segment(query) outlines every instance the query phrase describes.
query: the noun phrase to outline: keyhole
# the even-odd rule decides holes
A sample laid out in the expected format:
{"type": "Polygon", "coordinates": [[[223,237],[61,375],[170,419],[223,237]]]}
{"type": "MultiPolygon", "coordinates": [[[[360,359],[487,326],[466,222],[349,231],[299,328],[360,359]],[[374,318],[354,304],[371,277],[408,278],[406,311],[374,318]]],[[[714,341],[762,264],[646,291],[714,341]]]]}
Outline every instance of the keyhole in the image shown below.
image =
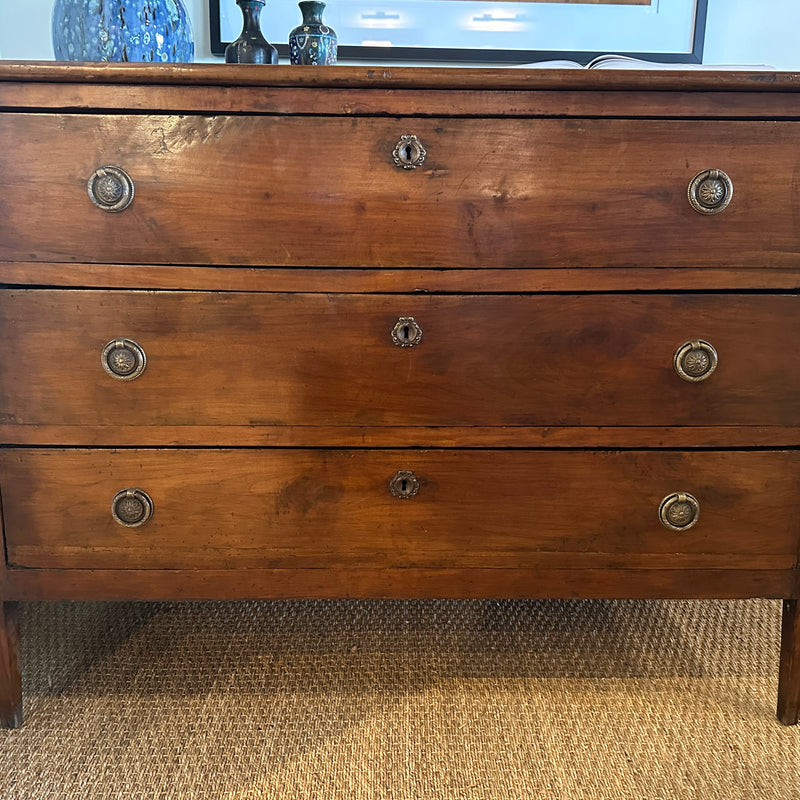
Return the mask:
{"type": "Polygon", "coordinates": [[[417,495],[419,488],[419,483],[412,471],[400,470],[395,475],[389,483],[389,487],[391,494],[395,497],[402,499],[409,499],[417,495]]]}
{"type": "Polygon", "coordinates": [[[426,155],[426,151],[415,135],[409,134],[404,134],[393,150],[392,154],[395,165],[407,170],[414,169],[419,166],[424,162],[426,155]]]}
{"type": "Polygon", "coordinates": [[[401,347],[411,347],[417,345],[421,340],[423,332],[413,317],[400,317],[391,332],[392,339],[395,344],[401,347]]]}

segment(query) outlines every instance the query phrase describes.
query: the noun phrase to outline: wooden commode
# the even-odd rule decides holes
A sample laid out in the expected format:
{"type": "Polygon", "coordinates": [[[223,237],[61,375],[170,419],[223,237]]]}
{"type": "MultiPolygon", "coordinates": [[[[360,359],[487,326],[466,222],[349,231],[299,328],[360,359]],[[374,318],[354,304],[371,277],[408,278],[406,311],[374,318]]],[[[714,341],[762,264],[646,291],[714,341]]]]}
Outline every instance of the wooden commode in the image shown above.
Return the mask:
{"type": "Polygon", "coordinates": [[[19,601],[366,597],[381,598],[784,598],[778,715],[786,725],[798,722],[800,695],[800,75],[765,72],[545,70],[18,63],[0,65],[0,481],[5,559],[0,569],[0,718],[7,727],[21,723],[18,606],[19,601]]]}

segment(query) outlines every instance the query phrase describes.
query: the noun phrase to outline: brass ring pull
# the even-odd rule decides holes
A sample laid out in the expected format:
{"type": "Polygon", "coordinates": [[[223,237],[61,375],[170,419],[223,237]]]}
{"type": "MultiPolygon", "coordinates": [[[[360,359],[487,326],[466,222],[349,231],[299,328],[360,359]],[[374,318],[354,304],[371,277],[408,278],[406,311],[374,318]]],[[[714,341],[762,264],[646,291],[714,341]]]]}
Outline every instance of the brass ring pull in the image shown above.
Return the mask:
{"type": "Polygon", "coordinates": [[[663,499],[659,507],[659,520],[666,528],[676,531],[686,531],[698,523],[700,510],[698,501],[692,494],[677,492],[669,495],[663,499]]]}
{"type": "Polygon", "coordinates": [[[715,370],[718,364],[718,356],[716,350],[709,342],[700,339],[688,341],[679,347],[674,356],[674,368],[679,377],[688,382],[698,382],[706,380],[715,370]]]}
{"type": "Polygon", "coordinates": [[[418,494],[420,486],[420,482],[413,472],[409,470],[399,470],[391,479],[389,483],[389,489],[392,496],[401,499],[408,499],[418,494]]]}
{"type": "Polygon", "coordinates": [[[131,528],[143,526],[151,518],[154,508],[153,502],[147,493],[137,488],[126,488],[117,493],[112,500],[111,511],[113,519],[122,526],[131,528]]]}
{"type": "Polygon", "coordinates": [[[427,154],[426,150],[415,134],[403,134],[394,149],[392,153],[395,165],[407,170],[416,168],[424,163],[427,154]]]}
{"type": "Polygon", "coordinates": [[[731,201],[733,193],[733,185],[729,176],[721,170],[712,169],[703,171],[694,177],[688,186],[688,199],[693,209],[699,213],[706,215],[718,214],[725,209],[731,201]]]}
{"type": "Polygon", "coordinates": [[[129,206],[134,196],[134,184],[130,176],[121,167],[111,166],[104,166],[99,168],[92,174],[87,183],[87,188],[91,201],[99,208],[107,212],[120,212],[129,206]]]}
{"type": "Polygon", "coordinates": [[[113,379],[124,381],[133,380],[141,375],[146,365],[146,356],[142,347],[133,340],[125,338],[110,340],[103,348],[101,356],[101,362],[104,369],[113,379]]]}
{"type": "Polygon", "coordinates": [[[421,342],[423,333],[421,327],[416,321],[414,317],[400,317],[391,332],[392,342],[399,347],[413,347],[421,342]]]}

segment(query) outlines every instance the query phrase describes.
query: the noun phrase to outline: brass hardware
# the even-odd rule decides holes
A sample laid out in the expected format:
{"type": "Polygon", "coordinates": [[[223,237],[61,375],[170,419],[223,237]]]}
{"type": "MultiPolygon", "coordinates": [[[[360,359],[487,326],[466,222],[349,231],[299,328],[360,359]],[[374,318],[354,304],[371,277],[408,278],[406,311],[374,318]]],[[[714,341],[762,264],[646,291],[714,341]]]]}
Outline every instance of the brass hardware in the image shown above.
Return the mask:
{"type": "Polygon", "coordinates": [[[678,375],[687,382],[699,382],[707,379],[715,370],[718,364],[718,356],[716,350],[709,342],[702,340],[693,340],[683,344],[676,352],[674,358],[674,368],[678,375]]]}
{"type": "Polygon", "coordinates": [[[698,522],[700,510],[698,501],[692,494],[677,492],[669,495],[663,499],[659,507],[659,519],[666,528],[677,531],[685,531],[692,527],[698,522]]]}
{"type": "Polygon", "coordinates": [[[703,171],[694,177],[688,186],[688,199],[693,209],[702,214],[709,215],[718,213],[725,209],[731,201],[733,193],[733,185],[729,176],[721,170],[713,169],[703,171]]]}
{"type": "Polygon", "coordinates": [[[151,518],[154,508],[153,502],[147,493],[137,488],[127,488],[117,493],[112,500],[111,511],[113,519],[123,527],[141,527],[151,518]]]}
{"type": "Polygon", "coordinates": [[[141,346],[131,339],[122,338],[109,341],[103,348],[101,356],[101,362],[104,369],[110,376],[118,380],[129,381],[139,377],[146,367],[146,355],[141,346]]]}
{"type": "Polygon", "coordinates": [[[392,339],[395,345],[402,347],[413,347],[421,342],[423,333],[421,327],[416,321],[414,317],[400,317],[391,332],[392,339]]]}
{"type": "Polygon", "coordinates": [[[134,195],[134,184],[129,175],[121,168],[114,166],[105,166],[97,169],[88,180],[87,187],[90,198],[95,205],[107,212],[118,212],[124,210],[132,202],[134,195]]]}
{"type": "Polygon", "coordinates": [[[419,481],[412,471],[408,470],[399,470],[392,478],[389,483],[389,489],[392,496],[401,499],[408,499],[414,496],[418,493],[420,485],[419,481]]]}
{"type": "Polygon", "coordinates": [[[395,165],[404,169],[414,169],[421,165],[425,160],[427,152],[415,134],[403,134],[394,149],[392,153],[395,165]]]}

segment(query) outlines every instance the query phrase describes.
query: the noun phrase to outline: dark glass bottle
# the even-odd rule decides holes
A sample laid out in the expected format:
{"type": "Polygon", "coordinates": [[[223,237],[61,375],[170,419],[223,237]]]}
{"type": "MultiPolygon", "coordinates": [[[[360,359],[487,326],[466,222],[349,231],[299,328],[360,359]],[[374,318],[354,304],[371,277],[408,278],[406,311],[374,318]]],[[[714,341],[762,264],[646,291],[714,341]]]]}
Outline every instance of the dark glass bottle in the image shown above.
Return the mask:
{"type": "Polygon", "coordinates": [[[226,47],[225,54],[225,63],[274,64],[278,64],[278,56],[277,49],[268,42],[263,35],[260,28],[260,13],[265,4],[265,0],[236,0],[243,14],[243,28],[240,36],[226,47]]]}

